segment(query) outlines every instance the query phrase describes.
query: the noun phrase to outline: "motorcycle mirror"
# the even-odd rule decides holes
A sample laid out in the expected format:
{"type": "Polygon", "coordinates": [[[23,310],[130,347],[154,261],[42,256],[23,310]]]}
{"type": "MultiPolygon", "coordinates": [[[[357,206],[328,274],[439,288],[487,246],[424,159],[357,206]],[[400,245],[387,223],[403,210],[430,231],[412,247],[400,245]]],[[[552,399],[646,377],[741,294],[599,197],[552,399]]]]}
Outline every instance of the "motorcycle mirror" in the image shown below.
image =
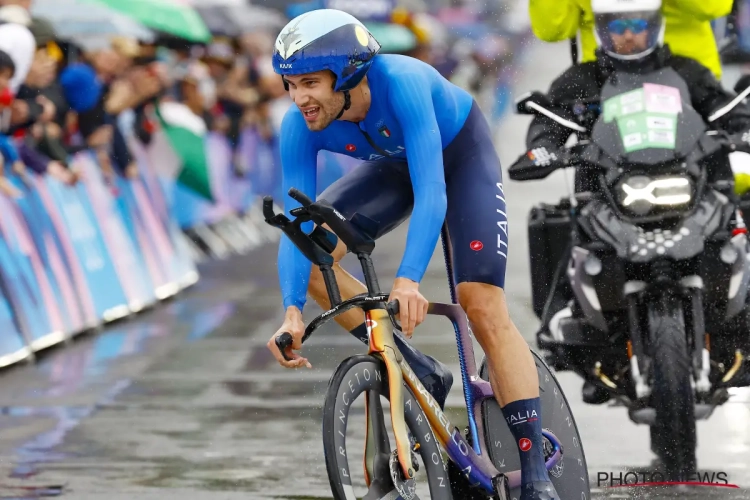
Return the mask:
{"type": "Polygon", "coordinates": [[[542,107],[547,108],[553,107],[550,101],[545,95],[538,91],[534,91],[523,95],[516,101],[516,112],[519,114],[533,114],[536,112],[528,106],[528,103],[534,103],[542,107]]]}

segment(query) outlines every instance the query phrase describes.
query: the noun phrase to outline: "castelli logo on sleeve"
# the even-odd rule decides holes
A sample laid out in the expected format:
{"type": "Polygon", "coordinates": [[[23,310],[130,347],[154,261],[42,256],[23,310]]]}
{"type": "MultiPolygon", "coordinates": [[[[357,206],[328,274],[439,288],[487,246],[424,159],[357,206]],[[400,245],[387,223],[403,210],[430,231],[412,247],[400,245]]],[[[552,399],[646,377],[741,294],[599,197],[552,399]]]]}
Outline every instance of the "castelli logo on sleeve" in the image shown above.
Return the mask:
{"type": "Polygon", "coordinates": [[[356,151],[357,147],[353,144],[347,144],[345,147],[346,151],[351,152],[352,152],[356,151]]]}
{"type": "Polygon", "coordinates": [[[532,447],[532,443],[529,439],[525,438],[523,438],[519,440],[519,449],[524,452],[528,452],[531,448],[532,447]]]}
{"type": "Polygon", "coordinates": [[[475,240],[470,243],[470,248],[475,251],[479,251],[483,249],[483,244],[481,241],[475,240]]]}

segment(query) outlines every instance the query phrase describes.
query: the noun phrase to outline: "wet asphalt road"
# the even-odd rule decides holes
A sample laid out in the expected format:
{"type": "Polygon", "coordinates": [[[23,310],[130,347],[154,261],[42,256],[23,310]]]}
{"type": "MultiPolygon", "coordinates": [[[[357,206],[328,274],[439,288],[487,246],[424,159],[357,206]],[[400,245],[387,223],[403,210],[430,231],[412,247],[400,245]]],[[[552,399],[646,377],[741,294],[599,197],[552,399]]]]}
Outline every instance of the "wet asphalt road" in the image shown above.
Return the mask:
{"type": "MultiPolygon", "coordinates": [[[[320,411],[327,381],[336,365],[344,358],[363,351],[363,346],[331,325],[317,333],[303,349],[314,369],[289,372],[277,366],[264,344],[280,323],[281,313],[275,266],[276,245],[269,244],[244,257],[205,266],[198,286],[167,305],[45,354],[37,365],[17,367],[0,374],[0,498],[38,498],[57,495],[67,499],[217,500],[221,499],[330,498],[320,438],[320,411]]],[[[664,498],[737,499],[750,497],[750,395],[745,391],[717,410],[708,422],[699,422],[699,461],[702,472],[723,472],[741,489],[715,488],[671,490],[596,487],[597,474],[647,469],[654,459],[648,448],[648,428],[630,423],[623,409],[583,405],[580,395],[581,382],[570,373],[558,374],[580,428],[596,498],[664,498]]],[[[566,190],[561,172],[544,181],[524,184],[506,182],[511,232],[510,263],[506,280],[513,319],[530,341],[538,324],[531,311],[525,219],[532,202],[557,200],[566,190]]],[[[448,400],[450,418],[460,427],[462,396],[452,329],[439,320],[431,319],[416,332],[414,344],[452,366],[456,382],[448,400]]],[[[518,89],[544,88],[569,60],[566,46],[538,46],[528,51],[526,69],[518,77],[518,89]]],[[[405,229],[400,229],[380,242],[375,261],[384,285],[392,280],[403,249],[405,229]]],[[[511,117],[498,136],[504,167],[521,152],[528,117],[511,117]]],[[[441,255],[438,248],[422,288],[431,300],[448,301],[441,255]]],[[[308,320],[320,310],[311,305],[305,313],[308,320]]]]}

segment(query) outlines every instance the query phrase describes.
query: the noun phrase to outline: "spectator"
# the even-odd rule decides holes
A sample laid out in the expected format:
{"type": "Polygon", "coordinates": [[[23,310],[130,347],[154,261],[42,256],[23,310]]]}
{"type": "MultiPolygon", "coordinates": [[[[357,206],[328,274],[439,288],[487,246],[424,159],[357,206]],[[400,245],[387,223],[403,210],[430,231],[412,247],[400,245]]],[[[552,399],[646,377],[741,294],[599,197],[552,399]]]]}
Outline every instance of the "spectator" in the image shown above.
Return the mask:
{"type": "MultiPolygon", "coordinates": [[[[15,170],[21,169],[18,154],[14,145],[8,136],[0,133],[0,192],[6,196],[15,197],[20,196],[20,192],[9,182],[6,176],[6,164],[12,164],[15,170]]],[[[2,106],[3,114],[7,114],[7,107],[13,98],[10,92],[10,82],[14,76],[15,72],[15,64],[11,57],[4,51],[0,51],[0,106],[2,106]]]]}
{"type": "Polygon", "coordinates": [[[9,54],[14,60],[16,71],[10,83],[11,90],[15,93],[25,79],[31,65],[35,48],[34,38],[28,28],[31,23],[31,18],[27,11],[15,5],[0,7],[0,44],[0,49],[9,54]]]}
{"type": "Polygon", "coordinates": [[[33,19],[30,28],[35,38],[37,48],[29,71],[23,85],[19,89],[17,98],[26,101],[31,109],[37,108],[37,113],[32,112],[31,124],[26,132],[21,127],[16,135],[23,136],[18,148],[24,163],[35,172],[40,174],[48,171],[64,182],[70,183],[75,182],[76,176],[67,170],[68,153],[62,142],[62,132],[69,108],[57,79],[58,65],[62,58],[62,52],[55,42],[54,31],[49,23],[41,19],[33,19]]]}
{"type": "Polygon", "coordinates": [[[256,90],[249,85],[247,72],[242,64],[235,64],[237,56],[235,43],[226,37],[217,38],[207,47],[205,55],[202,60],[208,67],[210,75],[216,84],[217,101],[213,110],[215,118],[215,128],[227,134],[233,147],[237,144],[242,118],[247,108],[256,105],[259,97],[256,90]]]}

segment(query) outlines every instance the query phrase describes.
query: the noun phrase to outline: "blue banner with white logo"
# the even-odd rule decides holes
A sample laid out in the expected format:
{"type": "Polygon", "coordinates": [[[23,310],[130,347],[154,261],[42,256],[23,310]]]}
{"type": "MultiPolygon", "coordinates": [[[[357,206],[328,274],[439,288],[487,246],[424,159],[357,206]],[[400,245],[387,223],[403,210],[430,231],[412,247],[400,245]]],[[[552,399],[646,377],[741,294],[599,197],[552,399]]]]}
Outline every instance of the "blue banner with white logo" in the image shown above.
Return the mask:
{"type": "Polygon", "coordinates": [[[49,338],[53,333],[43,299],[41,290],[30,261],[31,249],[29,243],[24,236],[14,215],[15,207],[7,198],[0,196],[0,231],[3,235],[0,239],[0,267],[3,271],[2,276],[7,297],[16,313],[16,317],[18,328],[31,345],[50,342],[49,338]]]}
{"type": "Polygon", "coordinates": [[[24,175],[24,179],[14,175],[11,179],[14,184],[23,193],[22,197],[14,201],[23,217],[24,227],[20,229],[27,232],[31,239],[28,246],[33,247],[34,256],[29,256],[36,266],[37,280],[48,292],[42,294],[53,330],[59,332],[70,332],[82,327],[78,304],[72,291],[72,283],[71,278],[63,264],[57,237],[53,226],[41,200],[29,178],[24,175]]]}
{"type": "Polygon", "coordinates": [[[77,257],[82,266],[87,285],[90,291],[97,317],[106,320],[112,320],[127,314],[128,308],[127,300],[99,229],[84,187],[80,185],[70,187],[53,180],[47,179],[50,192],[64,223],[77,257]]]}

